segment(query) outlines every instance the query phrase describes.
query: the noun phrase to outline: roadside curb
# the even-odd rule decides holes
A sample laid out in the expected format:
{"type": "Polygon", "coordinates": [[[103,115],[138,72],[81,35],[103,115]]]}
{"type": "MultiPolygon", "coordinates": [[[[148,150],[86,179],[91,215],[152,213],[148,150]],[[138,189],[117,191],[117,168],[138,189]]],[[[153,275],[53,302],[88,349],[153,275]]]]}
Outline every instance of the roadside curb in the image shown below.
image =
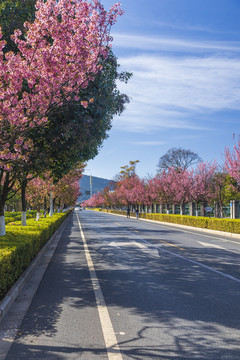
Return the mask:
{"type": "Polygon", "coordinates": [[[17,298],[27,281],[30,277],[38,265],[40,261],[45,254],[50,248],[52,245],[51,254],[48,258],[47,267],[50,261],[61,238],[60,234],[64,229],[69,218],[70,213],[60,226],[51,237],[38,253],[27,268],[16,282],[8,292],[0,303],[0,324],[4,317],[14,302],[17,298]]]}

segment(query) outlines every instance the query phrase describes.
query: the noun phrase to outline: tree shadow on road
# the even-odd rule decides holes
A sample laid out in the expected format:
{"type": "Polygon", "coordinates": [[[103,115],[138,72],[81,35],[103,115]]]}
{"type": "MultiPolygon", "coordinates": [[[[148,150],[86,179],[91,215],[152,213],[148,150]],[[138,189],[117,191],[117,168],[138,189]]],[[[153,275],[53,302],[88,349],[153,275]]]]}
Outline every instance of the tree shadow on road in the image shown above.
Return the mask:
{"type": "MultiPolygon", "coordinates": [[[[118,340],[124,359],[145,360],[151,359],[172,360],[240,360],[240,324],[239,320],[240,308],[239,303],[240,285],[217,274],[169,253],[159,250],[159,257],[154,257],[133,246],[121,247],[109,246],[110,242],[124,241],[118,229],[111,228],[111,236],[100,239],[98,243],[92,241],[93,237],[100,234],[96,224],[91,226],[87,238],[89,248],[104,297],[114,325],[117,316],[121,317],[119,324],[122,328],[115,328],[118,340]],[[136,334],[130,338],[129,333],[136,334]]],[[[106,351],[102,345],[80,346],[76,341],[60,341],[59,346],[50,344],[58,337],[60,319],[65,305],[80,313],[83,320],[87,309],[96,310],[96,303],[82,244],[80,240],[76,221],[70,220],[64,232],[62,239],[50,264],[29,312],[24,321],[18,337],[6,360],[39,359],[55,360],[68,359],[107,359],[106,351]],[[44,337],[44,343],[38,346],[35,341],[37,337],[44,337]]],[[[193,248],[192,253],[208,260],[212,255],[209,249],[206,259],[206,251],[193,248]]],[[[230,261],[226,252],[221,249],[217,250],[220,259],[230,261]]],[[[236,255],[231,255],[231,260],[237,261],[236,255]]],[[[98,341],[102,342],[102,334],[98,341]]],[[[153,235],[152,242],[156,240],[153,235]]]]}

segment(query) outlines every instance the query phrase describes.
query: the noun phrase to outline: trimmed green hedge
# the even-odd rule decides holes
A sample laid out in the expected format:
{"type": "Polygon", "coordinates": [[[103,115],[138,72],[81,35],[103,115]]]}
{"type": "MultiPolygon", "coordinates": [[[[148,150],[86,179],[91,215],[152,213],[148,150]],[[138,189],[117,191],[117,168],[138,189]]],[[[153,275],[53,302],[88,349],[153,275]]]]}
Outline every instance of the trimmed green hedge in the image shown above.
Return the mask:
{"type": "Polygon", "coordinates": [[[160,221],[190,226],[200,228],[213,230],[226,232],[233,233],[240,233],[240,219],[223,219],[217,218],[189,216],[183,215],[184,216],[178,215],[155,214],[141,214],[141,217],[147,219],[160,221]]]}
{"type": "Polygon", "coordinates": [[[238,219],[226,219],[210,218],[209,221],[209,229],[216,230],[233,233],[240,234],[240,220],[238,219]]]}
{"type": "Polygon", "coordinates": [[[55,213],[52,217],[40,218],[38,222],[34,219],[29,219],[27,222],[27,226],[21,226],[21,222],[17,222],[13,225],[6,225],[6,235],[1,237],[0,238],[0,300],[1,300],[27,267],[42,247],[50,238],[69,214],[69,212],[63,213],[55,213]]]}
{"type": "MultiPolygon", "coordinates": [[[[238,234],[240,234],[240,219],[225,219],[204,217],[200,217],[183,215],[184,216],[178,215],[174,215],[150,213],[139,213],[140,218],[158,221],[177,224],[182,225],[190,226],[194,227],[220,231],[238,234]]],[[[124,215],[126,216],[126,211],[109,210],[99,209],[93,209],[95,210],[107,212],[124,215]]],[[[135,216],[135,213],[131,213],[131,216],[135,216]]]]}
{"type": "Polygon", "coordinates": [[[182,215],[184,216],[178,215],[163,214],[143,213],[145,214],[140,214],[140,217],[146,219],[159,221],[177,224],[196,227],[201,228],[208,228],[208,222],[210,218],[204,217],[200,217],[190,216],[182,215]]]}

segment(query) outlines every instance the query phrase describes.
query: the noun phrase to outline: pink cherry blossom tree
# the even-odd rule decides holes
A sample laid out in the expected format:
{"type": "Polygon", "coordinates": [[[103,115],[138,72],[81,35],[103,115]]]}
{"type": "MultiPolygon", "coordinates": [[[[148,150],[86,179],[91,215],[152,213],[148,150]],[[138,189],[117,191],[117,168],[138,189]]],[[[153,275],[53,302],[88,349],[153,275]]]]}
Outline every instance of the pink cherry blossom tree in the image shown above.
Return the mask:
{"type": "MultiPolygon", "coordinates": [[[[12,38],[18,49],[17,53],[10,52],[3,54],[3,50],[5,45],[4,41],[0,41],[0,178],[1,182],[0,205],[0,235],[5,235],[4,218],[4,207],[7,197],[13,186],[22,163],[28,162],[28,155],[32,148],[32,144],[28,136],[28,130],[47,124],[49,111],[60,106],[66,101],[77,99],[80,89],[86,88],[90,80],[94,79],[101,67],[100,59],[107,58],[110,39],[109,33],[111,26],[115,23],[117,16],[122,14],[119,3],[112,6],[109,12],[106,12],[98,0],[89,1],[85,0],[74,1],[64,0],[37,0],[36,7],[35,21],[31,24],[26,22],[27,36],[22,39],[20,30],[16,30],[12,38]]],[[[87,107],[89,99],[80,99],[83,106],[87,107]]],[[[0,30],[0,40],[2,35],[0,30]]]]}
{"type": "Polygon", "coordinates": [[[180,214],[183,215],[183,210],[184,204],[188,203],[191,199],[191,191],[193,184],[193,180],[191,174],[191,172],[187,170],[179,170],[181,171],[177,171],[173,172],[172,177],[173,177],[172,182],[172,186],[173,190],[175,193],[175,203],[180,205],[180,214]]]}
{"type": "Polygon", "coordinates": [[[231,176],[236,180],[239,185],[240,185],[240,141],[238,141],[236,145],[235,144],[232,153],[227,147],[225,150],[225,163],[226,169],[231,176]]]}
{"type": "Polygon", "coordinates": [[[192,201],[196,201],[196,216],[198,216],[198,207],[199,203],[202,203],[212,201],[215,195],[215,191],[213,191],[213,182],[217,168],[217,164],[216,162],[210,163],[206,162],[202,162],[197,165],[197,166],[192,172],[193,181],[192,184],[191,191],[191,195],[192,201]]]}
{"type": "MultiPolygon", "coordinates": [[[[80,189],[79,180],[81,179],[84,166],[80,162],[75,168],[65,175],[54,184],[53,183],[53,178],[51,177],[49,172],[44,174],[44,176],[35,178],[30,181],[27,186],[26,198],[29,205],[37,209],[37,220],[40,216],[40,210],[44,205],[44,211],[47,203],[50,208],[53,207],[56,202],[58,202],[59,207],[63,208],[63,206],[74,206],[80,194],[80,189]]],[[[50,216],[53,214],[53,208],[51,213],[50,211],[50,216]]]]}
{"type": "Polygon", "coordinates": [[[87,207],[103,207],[105,204],[105,199],[103,193],[99,192],[95,194],[93,194],[91,198],[83,202],[81,205],[87,207]]]}
{"type": "Polygon", "coordinates": [[[101,193],[104,198],[104,203],[103,205],[111,208],[116,204],[117,200],[113,195],[114,193],[114,184],[112,184],[105,186],[105,187],[101,193]]]}
{"type": "Polygon", "coordinates": [[[61,178],[55,185],[54,183],[53,196],[53,202],[55,203],[57,202],[59,207],[62,208],[65,206],[74,206],[80,194],[80,187],[79,182],[82,177],[82,173],[84,168],[83,164],[79,163],[78,165],[77,163],[75,169],[72,170],[61,178]]]}
{"type": "Polygon", "coordinates": [[[132,205],[135,206],[140,204],[144,202],[145,198],[145,189],[143,181],[135,174],[132,174],[134,175],[124,177],[118,182],[116,192],[118,197],[123,205],[127,205],[128,206],[132,205]]]}
{"type": "Polygon", "coordinates": [[[162,203],[161,190],[161,178],[160,174],[157,174],[154,178],[147,180],[146,190],[147,194],[147,196],[151,204],[158,203],[162,203]]]}
{"type": "Polygon", "coordinates": [[[176,175],[176,171],[178,171],[174,168],[169,168],[168,171],[163,170],[157,177],[156,182],[158,186],[158,195],[161,200],[163,204],[167,205],[167,212],[169,212],[171,207],[175,202],[176,191],[174,187],[172,182],[175,181],[176,175]]]}
{"type": "MultiPolygon", "coordinates": [[[[40,211],[43,205],[47,206],[47,200],[51,185],[51,181],[48,181],[45,177],[45,179],[39,177],[32,179],[28,184],[26,190],[26,199],[28,204],[33,208],[37,210],[37,214],[36,219],[38,220],[40,216],[40,211]]],[[[22,225],[26,225],[25,221],[23,219],[22,217],[22,222],[24,221],[22,225]]]]}
{"type": "Polygon", "coordinates": [[[149,190],[150,196],[154,202],[161,203],[167,205],[167,211],[169,211],[171,206],[175,204],[180,204],[180,210],[182,215],[183,209],[184,204],[190,200],[190,191],[192,183],[191,173],[187,170],[183,170],[172,167],[167,170],[168,171],[164,170],[160,173],[154,178],[149,181],[149,190]]]}

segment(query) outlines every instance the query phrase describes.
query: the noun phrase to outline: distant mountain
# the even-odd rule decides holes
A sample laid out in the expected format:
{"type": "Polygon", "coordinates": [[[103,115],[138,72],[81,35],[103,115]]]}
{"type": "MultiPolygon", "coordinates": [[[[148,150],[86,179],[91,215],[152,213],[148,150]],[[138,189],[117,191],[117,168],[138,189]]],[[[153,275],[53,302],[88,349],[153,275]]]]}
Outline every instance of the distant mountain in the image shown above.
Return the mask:
{"type": "MultiPolygon", "coordinates": [[[[91,185],[90,180],[91,176],[87,175],[83,175],[82,179],[80,181],[80,191],[82,195],[78,198],[78,203],[80,203],[90,198],[91,190],[91,185]]],[[[116,183],[114,181],[107,179],[92,176],[92,194],[94,194],[100,191],[100,192],[107,186],[111,186],[112,183],[116,183]]]]}

